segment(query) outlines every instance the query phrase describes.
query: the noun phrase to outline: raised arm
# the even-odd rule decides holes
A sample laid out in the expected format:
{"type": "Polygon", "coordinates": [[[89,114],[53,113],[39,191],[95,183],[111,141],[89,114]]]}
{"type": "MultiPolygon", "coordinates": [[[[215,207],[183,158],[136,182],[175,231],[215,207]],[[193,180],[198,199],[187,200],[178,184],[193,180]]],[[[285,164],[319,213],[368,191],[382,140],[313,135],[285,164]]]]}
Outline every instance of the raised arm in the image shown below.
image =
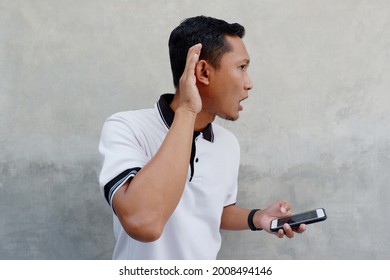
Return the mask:
{"type": "Polygon", "coordinates": [[[178,204],[184,189],[190,158],[195,119],[202,106],[198,90],[196,86],[195,68],[198,61],[202,45],[198,44],[190,48],[188,52],[186,66],[180,81],[178,92],[179,96],[179,104],[175,112],[175,116],[171,127],[158,151],[153,157],[137,174],[133,179],[126,182],[115,194],[113,198],[113,207],[123,227],[130,236],[142,242],[150,242],[159,238],[167,221],[178,204]]]}

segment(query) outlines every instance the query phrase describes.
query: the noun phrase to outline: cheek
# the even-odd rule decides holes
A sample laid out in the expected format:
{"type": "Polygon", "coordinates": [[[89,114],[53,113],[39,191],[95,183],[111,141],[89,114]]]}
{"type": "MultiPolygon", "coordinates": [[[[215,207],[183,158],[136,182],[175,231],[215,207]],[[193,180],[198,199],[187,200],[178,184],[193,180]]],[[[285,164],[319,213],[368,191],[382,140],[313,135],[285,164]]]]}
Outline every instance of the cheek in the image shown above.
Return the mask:
{"type": "Polygon", "coordinates": [[[231,104],[239,98],[241,87],[242,82],[241,77],[239,73],[225,72],[219,75],[217,79],[215,79],[212,85],[212,94],[214,98],[219,100],[219,103],[227,104],[231,104]]]}

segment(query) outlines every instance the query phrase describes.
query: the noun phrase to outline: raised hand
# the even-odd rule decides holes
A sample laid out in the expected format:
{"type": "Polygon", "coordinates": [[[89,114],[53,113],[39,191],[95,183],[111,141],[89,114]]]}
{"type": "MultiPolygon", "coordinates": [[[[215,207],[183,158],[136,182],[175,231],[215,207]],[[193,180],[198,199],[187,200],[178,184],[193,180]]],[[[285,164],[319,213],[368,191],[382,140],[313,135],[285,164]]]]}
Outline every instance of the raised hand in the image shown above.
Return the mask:
{"type": "Polygon", "coordinates": [[[195,45],[190,48],[187,54],[186,65],[183,74],[180,79],[179,84],[180,99],[179,103],[179,107],[187,110],[196,114],[200,112],[202,108],[202,104],[198,89],[196,85],[196,76],[195,74],[197,62],[199,61],[199,57],[201,50],[202,46],[200,43],[195,45]]]}

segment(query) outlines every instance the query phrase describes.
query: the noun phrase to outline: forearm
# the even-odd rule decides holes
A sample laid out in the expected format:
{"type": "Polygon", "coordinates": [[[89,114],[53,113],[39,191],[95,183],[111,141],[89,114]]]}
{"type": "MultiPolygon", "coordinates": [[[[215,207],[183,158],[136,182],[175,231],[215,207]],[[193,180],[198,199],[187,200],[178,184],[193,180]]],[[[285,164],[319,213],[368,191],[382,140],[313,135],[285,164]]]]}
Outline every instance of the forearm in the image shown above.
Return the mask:
{"type": "Polygon", "coordinates": [[[249,229],[247,221],[248,216],[251,210],[251,209],[242,208],[236,205],[230,205],[225,207],[224,206],[221,222],[221,229],[228,230],[242,230],[249,229]]]}
{"type": "MultiPolygon", "coordinates": [[[[242,208],[236,205],[231,205],[224,208],[221,221],[221,229],[228,230],[244,230],[249,229],[248,220],[248,216],[252,209],[242,208]]],[[[257,229],[259,228],[264,229],[268,229],[269,226],[267,221],[262,217],[264,210],[259,210],[255,212],[255,213],[252,219],[253,224],[257,229]]]]}
{"type": "Polygon", "coordinates": [[[175,114],[175,118],[170,129],[157,153],[154,156],[127,185],[118,190],[113,199],[114,208],[118,216],[129,235],[142,241],[148,241],[158,238],[166,222],[176,207],[184,190],[191,150],[194,124],[197,115],[184,110],[178,109],[175,114]]]}

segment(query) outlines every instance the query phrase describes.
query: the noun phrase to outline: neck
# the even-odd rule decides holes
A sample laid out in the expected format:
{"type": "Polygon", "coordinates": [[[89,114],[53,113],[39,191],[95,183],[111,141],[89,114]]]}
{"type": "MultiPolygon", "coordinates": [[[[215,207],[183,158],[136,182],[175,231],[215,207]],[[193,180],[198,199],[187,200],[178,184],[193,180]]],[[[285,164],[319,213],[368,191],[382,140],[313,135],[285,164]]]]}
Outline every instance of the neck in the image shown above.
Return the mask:
{"type": "MultiPolygon", "coordinates": [[[[194,129],[194,131],[202,131],[206,128],[208,124],[214,121],[215,117],[214,115],[210,115],[210,114],[206,112],[202,109],[197,115],[195,122],[194,129]]],[[[172,102],[171,102],[170,106],[174,112],[178,108],[179,104],[179,100],[180,96],[179,92],[176,92],[172,102]]]]}

